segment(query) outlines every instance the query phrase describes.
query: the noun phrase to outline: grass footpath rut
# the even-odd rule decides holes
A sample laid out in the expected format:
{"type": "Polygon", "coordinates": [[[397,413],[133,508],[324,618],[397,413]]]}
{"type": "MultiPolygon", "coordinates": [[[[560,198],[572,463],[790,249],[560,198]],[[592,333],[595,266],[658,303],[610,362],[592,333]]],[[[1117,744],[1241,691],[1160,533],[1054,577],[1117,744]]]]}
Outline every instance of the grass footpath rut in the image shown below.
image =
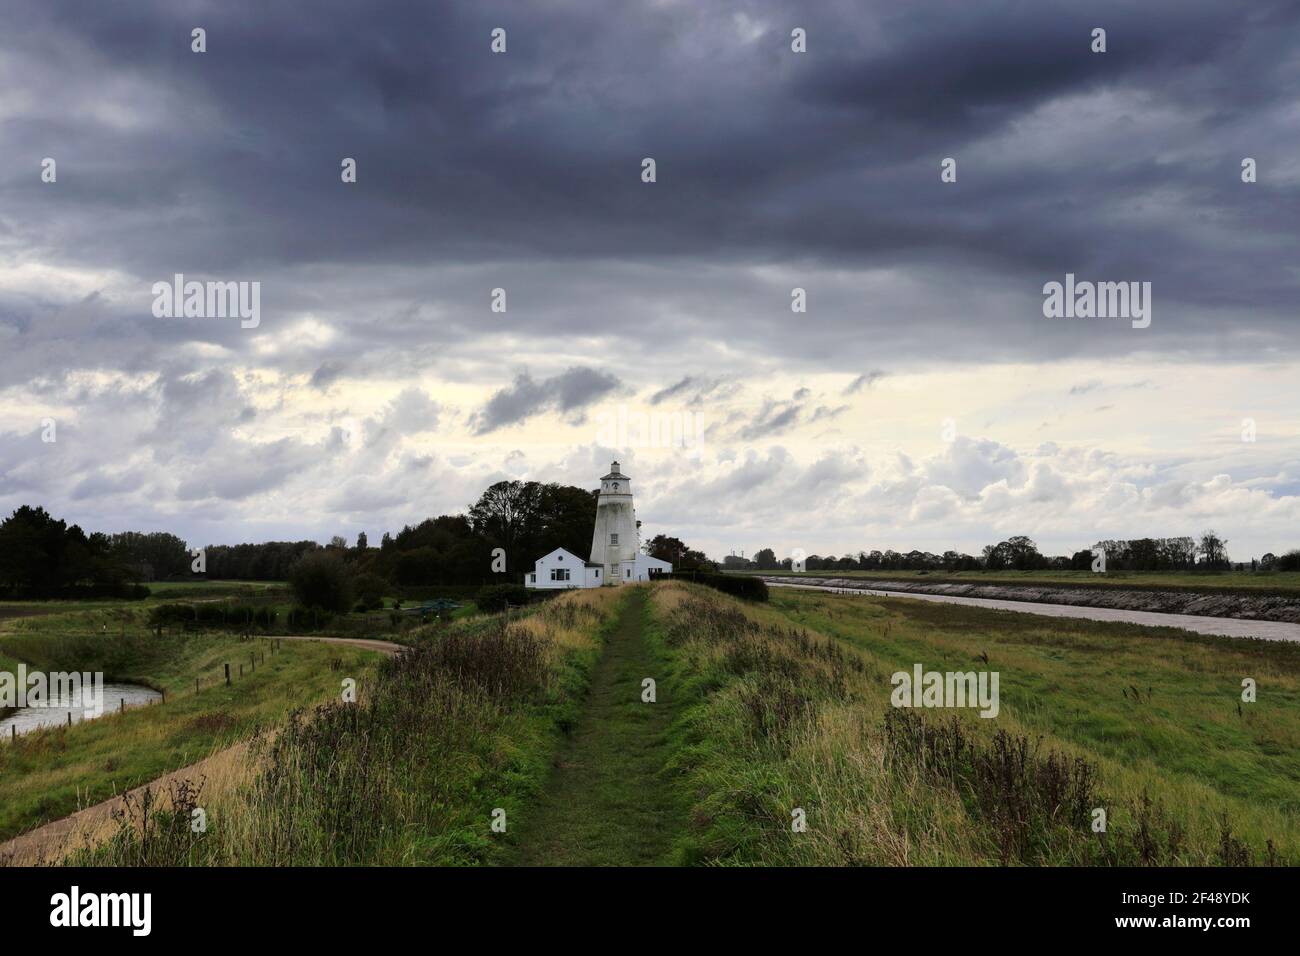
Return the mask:
{"type": "Polygon", "coordinates": [[[518,840],[509,863],[525,866],[607,866],[672,865],[673,843],[685,825],[685,811],[662,772],[668,753],[667,731],[675,713],[665,663],[646,633],[649,608],[645,587],[633,587],[622,606],[619,619],[607,637],[603,653],[593,669],[589,692],[571,735],[562,743],[546,787],[536,806],[519,825],[518,840]],[[642,702],[642,680],[648,677],[656,679],[656,703],[642,702]]]}

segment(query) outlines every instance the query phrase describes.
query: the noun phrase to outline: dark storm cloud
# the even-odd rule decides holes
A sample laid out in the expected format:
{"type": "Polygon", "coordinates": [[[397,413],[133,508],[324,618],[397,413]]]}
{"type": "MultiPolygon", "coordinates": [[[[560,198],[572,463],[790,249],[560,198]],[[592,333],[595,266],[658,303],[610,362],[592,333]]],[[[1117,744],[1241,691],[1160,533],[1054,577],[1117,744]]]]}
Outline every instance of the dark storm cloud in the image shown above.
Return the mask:
{"type": "Polygon", "coordinates": [[[574,367],[550,379],[536,380],[526,372],[517,375],[512,385],[493,394],[484,407],[474,415],[472,423],[476,434],[485,434],[505,426],[518,423],[544,412],[554,410],[564,413],[580,411],[588,405],[619,388],[619,380],[611,374],[586,367],[574,367]]]}
{"type": "MultiPolygon", "coordinates": [[[[716,414],[709,433],[752,442],[847,418],[812,374],[836,371],[860,394],[881,378],[944,365],[1128,357],[1287,363],[1295,352],[1300,153],[1294,106],[1300,87],[1300,6],[1290,2],[948,2],[525,3],[212,0],[71,4],[10,0],[0,35],[0,395],[18,408],[0,439],[0,494],[67,487],[109,517],[134,486],[144,507],[225,521],[228,503],[311,488],[313,467],[353,459],[362,474],[338,501],[400,501],[371,471],[376,456],[402,448],[403,437],[466,422],[481,436],[544,412],[576,419],[589,404],[622,389],[716,414]],[[1043,318],[1041,287],[1071,271],[1083,279],[1151,281],[1155,300],[1151,329],[1043,318]],[[151,315],[151,286],[174,277],[262,282],[262,326],[151,315]],[[779,371],[818,393],[737,412],[727,403],[779,371]],[[89,422],[37,449],[35,403],[89,422]],[[277,409],[302,403],[330,438],[273,425],[277,409]],[[401,399],[377,413],[345,407],[370,386],[401,399]],[[462,408],[437,392],[445,381],[475,396],[462,408]],[[1108,53],[1088,51],[1092,27],[1108,29],[1108,53]],[[1259,183],[1240,182],[1242,157],[1259,160],[1259,183]],[[791,27],[808,30],[808,54],[790,52],[791,27]],[[208,53],[189,52],[192,27],[208,30],[208,53]],[[508,29],[508,53],[489,52],[489,32],[508,29]],[[358,160],[358,183],[339,182],[342,158],[358,160]],[[58,183],[40,182],[40,161],[58,159],[58,183]],[[957,159],[958,182],[939,182],[942,158],[957,159]],[[790,290],[807,289],[808,313],[792,314],[790,290]],[[492,313],[488,295],[508,288],[509,311],[492,313]],[[640,182],[640,161],[657,159],[658,182],[640,182]]],[[[407,501],[433,486],[471,497],[489,464],[466,455],[409,476],[407,501]]]]}
{"type": "MultiPolygon", "coordinates": [[[[496,6],[467,3],[213,3],[181,8],[161,1],[127,6],[17,3],[3,36],[6,86],[45,107],[15,113],[4,124],[8,174],[2,186],[4,232],[69,265],[120,269],[150,282],[181,270],[268,281],[267,300],[281,309],[343,308],[354,326],[377,307],[375,288],[300,270],[334,263],[377,267],[570,261],[592,275],[613,258],[651,270],[609,290],[608,308],[647,294],[681,299],[653,268],[784,262],[804,268],[911,270],[922,284],[904,302],[865,302],[869,327],[906,323],[886,344],[900,354],[972,358],[995,327],[1034,330],[999,342],[999,351],[1040,356],[1195,345],[1248,315],[1264,346],[1292,347],[1280,332],[1295,306],[1297,183],[1280,175],[1298,136],[1278,126],[1297,90],[1294,3],[1091,4],[825,3],[812,10],[761,1],[723,10],[693,4],[496,6]],[[1045,324],[1037,314],[1042,283],[1066,273],[1153,281],[1158,334],[1141,341],[1045,324]],[[1061,105],[1109,93],[1120,98],[1085,150],[1051,152],[1082,114],[1061,105]],[[60,158],[59,185],[43,188],[32,171],[45,154],[60,158]],[[1261,182],[1244,187],[1236,169],[1244,154],[1261,160],[1261,182]],[[189,30],[198,23],[208,29],[208,54],[189,52],[189,30]],[[958,158],[959,183],[939,185],[938,161],[958,158]],[[809,53],[789,53],[790,26],[808,29],[809,53]],[[508,28],[508,54],[488,52],[489,30],[508,28]],[[341,157],[358,159],[359,183],[339,183],[341,157]],[[1106,25],[1110,51],[1090,53],[1089,30],[1106,25]],[[639,160],[656,156],[660,182],[640,183],[639,160]],[[981,314],[989,292],[1013,301],[1013,307],[981,314]],[[969,315],[949,314],[941,276],[969,315]],[[1168,124],[1147,137],[1148,114],[1168,124]]],[[[862,352],[845,334],[863,327],[862,290],[812,287],[817,332],[798,337],[774,315],[757,315],[747,329],[755,347],[823,363],[830,351],[850,360],[862,352]]],[[[716,279],[706,294],[685,303],[697,317],[761,292],[738,279],[716,279]]],[[[481,331],[452,315],[442,332],[460,342],[481,331]]],[[[431,287],[413,284],[393,302],[427,300],[431,287]]],[[[566,330],[587,325],[586,309],[567,309],[566,330]]],[[[115,348],[120,363],[140,360],[144,346],[115,348]]],[[[24,335],[33,303],[6,321],[24,335]]],[[[536,299],[555,298],[556,288],[539,281],[536,299]]]]}

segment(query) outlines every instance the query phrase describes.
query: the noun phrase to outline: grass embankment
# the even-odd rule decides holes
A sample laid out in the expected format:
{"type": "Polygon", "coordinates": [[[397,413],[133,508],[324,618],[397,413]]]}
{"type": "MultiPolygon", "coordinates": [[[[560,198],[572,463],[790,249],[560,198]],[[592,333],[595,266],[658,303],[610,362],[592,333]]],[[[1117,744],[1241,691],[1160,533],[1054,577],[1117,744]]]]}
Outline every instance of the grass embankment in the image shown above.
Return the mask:
{"type": "Polygon", "coordinates": [[[377,659],[375,653],[345,646],[286,642],[273,654],[267,641],[243,641],[230,634],[201,634],[162,638],[132,634],[101,636],[34,636],[0,639],[0,648],[13,649],[34,670],[104,671],[106,680],[141,683],[166,692],[166,703],[19,736],[16,742],[0,741],[0,841],[147,782],[168,771],[183,767],[255,731],[282,721],[290,711],[339,693],[341,678],[349,675],[361,680],[377,659]],[[223,663],[231,663],[233,686],[224,686],[223,663]],[[255,670],[249,654],[260,657],[255,670]],[[194,677],[202,679],[196,695],[194,677]]]}
{"type": "Polygon", "coordinates": [[[617,625],[610,630],[573,732],[563,743],[537,806],[525,816],[514,851],[507,860],[514,865],[573,865],[596,866],[660,865],[673,862],[674,841],[685,823],[685,804],[662,774],[669,754],[666,735],[674,713],[675,691],[666,681],[668,662],[662,646],[649,631],[647,588],[630,586],[617,625]],[[654,701],[644,700],[646,678],[654,680],[654,701]]]}
{"type": "Polygon", "coordinates": [[[620,593],[607,589],[569,592],[521,616],[487,618],[430,626],[417,634],[411,650],[382,664],[374,679],[361,684],[356,704],[331,703],[292,718],[260,755],[245,786],[206,808],[208,831],[195,835],[188,824],[195,797],[179,787],[153,813],[147,830],[124,824],[107,844],[77,860],[112,865],[388,865],[493,863],[504,858],[511,829],[527,823],[528,813],[547,778],[562,733],[574,723],[600,647],[599,631],[613,621],[620,593]],[[493,831],[494,811],[504,811],[505,834],[493,831]]]}
{"type": "Polygon", "coordinates": [[[955,584],[1005,586],[1010,585],[1083,588],[1118,588],[1209,593],[1277,594],[1281,596],[1300,597],[1300,572],[1224,572],[1212,573],[1113,571],[1103,574],[1086,571],[1013,571],[1009,570],[957,572],[826,570],[800,572],[778,571],[743,571],[730,573],[798,578],[839,578],[905,582],[923,584],[955,584]]]}
{"type": "Polygon", "coordinates": [[[1286,643],[1208,638],[1126,625],[1052,620],[929,603],[798,592],[775,592],[771,606],[746,606],[716,593],[674,582],[658,586],[653,596],[688,709],[673,730],[680,784],[693,805],[692,854],[702,860],[746,864],[1232,864],[1300,861],[1300,647],[1286,643]],[[999,671],[1002,709],[995,719],[982,719],[972,710],[906,710],[890,707],[890,674],[917,664],[937,671],[999,671]],[[1259,703],[1239,705],[1243,677],[1259,682],[1259,703]],[[1107,812],[1106,834],[1092,832],[1093,809],[1107,812]],[[807,832],[793,832],[794,811],[806,813],[807,832]]]}

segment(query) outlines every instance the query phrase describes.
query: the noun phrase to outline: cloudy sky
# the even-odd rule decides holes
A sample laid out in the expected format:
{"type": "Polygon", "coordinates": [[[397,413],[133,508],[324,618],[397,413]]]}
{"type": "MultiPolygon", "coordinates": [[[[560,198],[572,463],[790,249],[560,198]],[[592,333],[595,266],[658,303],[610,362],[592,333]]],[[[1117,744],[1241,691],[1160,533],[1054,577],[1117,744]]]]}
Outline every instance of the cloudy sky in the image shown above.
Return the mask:
{"type": "Polygon", "coordinates": [[[877,548],[970,549],[1022,532],[1057,553],[1104,538],[1220,531],[1235,559],[1300,546],[1300,7],[1293,3],[816,2],[396,2],[221,0],[8,0],[0,43],[0,511],[33,502],[93,530],[172,530],[195,544],[381,532],[466,507],[489,482],[511,477],[593,486],[615,456],[632,477],[645,532],[675,534],[717,556],[767,546],[826,554],[877,548]],[[188,280],[260,282],[260,324],[245,329],[238,318],[155,317],[153,285],[180,273],[188,280]],[[1070,273],[1082,280],[1151,282],[1152,320],[1044,317],[1044,285],[1070,273]],[[635,426],[638,421],[679,429],[676,446],[635,426]],[[191,51],[193,28],[206,29],[206,53],[191,51]],[[343,159],[356,159],[357,182],[342,182],[343,159]],[[1242,159],[1255,159],[1257,182],[1242,182],[1242,159]],[[805,289],[807,312],[792,312],[792,289],[805,289]],[[1106,29],[1106,53],[1091,52],[1095,27],[1106,29]],[[506,53],[491,51],[493,29],[506,30],[506,53]],[[940,181],[944,159],[956,159],[956,182],[940,181]],[[806,30],[806,53],[791,50],[794,29],[806,30]],[[643,159],[654,158],[656,182],[642,182],[643,159]]]}

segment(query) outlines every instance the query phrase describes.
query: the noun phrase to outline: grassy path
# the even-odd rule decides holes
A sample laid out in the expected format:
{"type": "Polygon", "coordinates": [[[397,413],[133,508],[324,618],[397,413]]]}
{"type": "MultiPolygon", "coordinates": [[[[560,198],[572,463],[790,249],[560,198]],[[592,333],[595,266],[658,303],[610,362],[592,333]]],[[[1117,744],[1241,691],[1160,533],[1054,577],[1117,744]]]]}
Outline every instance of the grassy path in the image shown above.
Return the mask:
{"type": "Polygon", "coordinates": [[[561,747],[547,785],[537,806],[521,824],[512,864],[528,866],[563,865],[588,866],[666,865],[671,863],[672,845],[684,822],[684,809],[677,805],[667,781],[659,775],[667,756],[666,733],[672,718],[670,689],[665,686],[666,668],[645,636],[648,603],[644,587],[635,587],[628,596],[615,627],[594,670],[588,698],[572,734],[561,747]],[[642,680],[648,676],[657,680],[657,703],[642,703],[642,680]]]}

